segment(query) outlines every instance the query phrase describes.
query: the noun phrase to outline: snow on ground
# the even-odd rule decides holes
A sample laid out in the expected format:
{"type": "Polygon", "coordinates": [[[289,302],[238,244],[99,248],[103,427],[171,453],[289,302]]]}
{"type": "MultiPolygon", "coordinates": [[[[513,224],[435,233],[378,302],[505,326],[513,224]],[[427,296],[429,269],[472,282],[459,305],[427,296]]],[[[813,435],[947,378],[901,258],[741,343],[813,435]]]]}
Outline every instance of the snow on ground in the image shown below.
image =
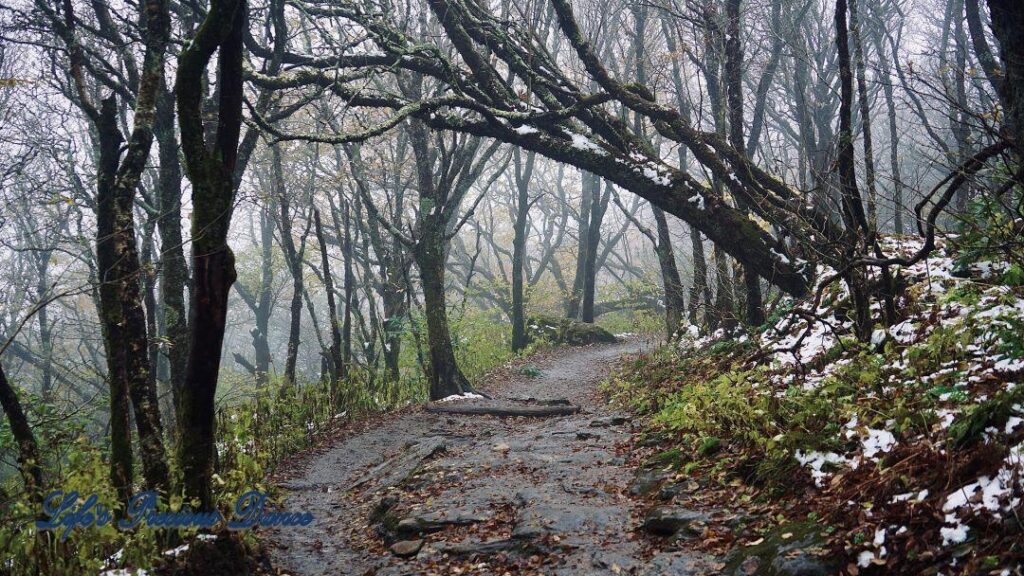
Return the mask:
{"type": "Polygon", "coordinates": [[[1002,467],[994,474],[980,476],[976,481],[960,487],[949,493],[942,508],[947,526],[941,529],[944,544],[957,544],[964,541],[968,534],[967,528],[961,520],[964,515],[985,511],[997,519],[1011,512],[1021,504],[1020,494],[1024,489],[1024,441],[1010,450],[1009,455],[1004,459],[1002,467]]]}
{"type": "Polygon", "coordinates": [[[486,398],[484,396],[476,393],[467,392],[467,393],[451,395],[436,401],[439,402],[447,402],[463,400],[482,399],[486,398]]]}
{"type": "MultiPolygon", "coordinates": [[[[866,383],[863,393],[869,397],[884,397],[910,387],[935,399],[933,412],[925,416],[935,421],[926,440],[940,450],[951,450],[947,445],[951,427],[992,396],[1012,390],[1024,379],[1024,350],[1006,345],[1024,326],[1024,299],[1022,290],[998,283],[1008,265],[983,261],[960,267],[940,239],[939,248],[928,258],[898,271],[910,287],[895,305],[904,319],[889,327],[875,326],[869,349],[888,362],[880,371],[879,382],[866,383]],[[920,356],[933,353],[936,338],[955,338],[954,353],[921,372],[920,356]]],[[[792,387],[814,391],[850,362],[859,349],[851,337],[853,325],[843,310],[848,291],[840,282],[826,288],[818,308],[781,316],[767,331],[750,336],[767,355],[755,361],[760,369],[767,369],[772,389],[764,391],[782,399],[792,387]]],[[[945,493],[932,493],[946,520],[936,545],[953,546],[971,539],[970,519],[977,515],[1006,516],[1018,510],[1024,496],[1024,406],[1014,403],[1004,424],[986,429],[983,435],[984,443],[1005,437],[1004,444],[1012,447],[999,469],[945,493]]],[[[844,446],[834,451],[795,450],[793,455],[819,487],[827,486],[833,474],[867,465],[873,467],[903,442],[920,442],[923,437],[905,438],[895,420],[865,426],[852,417],[831,446],[844,446]]],[[[686,332],[678,345],[685,351],[699,351],[729,336],[721,331],[700,338],[695,332],[686,332]]],[[[884,558],[885,530],[879,532],[871,546],[860,553],[856,563],[863,568],[884,558]]],[[[883,242],[886,253],[911,256],[921,247],[920,240],[887,237],[883,242]]],[[[929,489],[915,488],[887,499],[891,505],[917,505],[929,500],[929,489]]],[[[820,266],[816,278],[828,278],[833,271],[820,266]]],[[[881,317],[880,305],[874,316],[881,317]]]]}

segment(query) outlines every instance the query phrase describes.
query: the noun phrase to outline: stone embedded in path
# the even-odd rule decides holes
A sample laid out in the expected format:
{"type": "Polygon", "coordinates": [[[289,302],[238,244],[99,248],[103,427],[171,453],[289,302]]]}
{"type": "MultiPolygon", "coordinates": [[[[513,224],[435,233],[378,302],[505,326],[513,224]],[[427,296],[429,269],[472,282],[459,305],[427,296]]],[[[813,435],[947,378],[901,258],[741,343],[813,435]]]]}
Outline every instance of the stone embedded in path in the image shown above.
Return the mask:
{"type": "Polygon", "coordinates": [[[489,519],[491,515],[465,510],[449,510],[443,511],[426,513],[401,519],[397,524],[397,533],[402,534],[418,534],[436,532],[442,530],[448,526],[463,526],[483,522],[489,519]]]}
{"type": "Polygon", "coordinates": [[[620,415],[600,418],[596,418],[590,421],[589,426],[596,428],[603,428],[622,425],[630,421],[627,417],[620,415]]]}
{"type": "Polygon", "coordinates": [[[660,469],[641,468],[637,472],[634,478],[630,483],[628,489],[628,493],[632,496],[645,496],[652,493],[660,488],[661,484],[668,478],[672,476],[672,472],[660,469]]]}
{"type": "Polygon", "coordinates": [[[710,574],[720,574],[721,566],[711,558],[688,551],[662,552],[649,560],[638,574],[642,576],[704,576],[710,574]]]}
{"type": "Polygon", "coordinates": [[[455,556],[487,556],[503,552],[526,551],[534,549],[535,545],[529,542],[519,539],[512,538],[487,541],[472,540],[456,543],[440,543],[437,548],[440,553],[455,556]]]}
{"type": "Polygon", "coordinates": [[[416,556],[422,548],[424,544],[424,539],[417,539],[415,540],[407,540],[397,542],[391,545],[390,550],[394,555],[400,558],[410,558],[416,556]]]}
{"type": "Polygon", "coordinates": [[[693,536],[701,534],[709,517],[703,513],[688,509],[674,506],[658,506],[651,509],[646,515],[642,524],[642,528],[649,533],[660,536],[671,536],[682,533],[684,535],[693,536]]]}

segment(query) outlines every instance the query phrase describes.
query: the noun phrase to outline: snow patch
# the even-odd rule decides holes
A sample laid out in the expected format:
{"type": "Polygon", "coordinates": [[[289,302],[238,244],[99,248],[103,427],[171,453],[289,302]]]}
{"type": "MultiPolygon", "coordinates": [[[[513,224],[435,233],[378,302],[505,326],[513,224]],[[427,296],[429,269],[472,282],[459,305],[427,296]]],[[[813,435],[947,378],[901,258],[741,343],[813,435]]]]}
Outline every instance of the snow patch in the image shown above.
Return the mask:
{"type": "Polygon", "coordinates": [[[864,457],[869,458],[873,458],[879,453],[887,453],[892,450],[896,443],[896,439],[892,433],[885,430],[868,429],[866,437],[862,439],[863,453],[864,457]]]}
{"type": "Polygon", "coordinates": [[[465,393],[453,395],[448,396],[437,401],[438,402],[446,402],[462,400],[482,399],[486,398],[482,395],[470,392],[465,393]]]}

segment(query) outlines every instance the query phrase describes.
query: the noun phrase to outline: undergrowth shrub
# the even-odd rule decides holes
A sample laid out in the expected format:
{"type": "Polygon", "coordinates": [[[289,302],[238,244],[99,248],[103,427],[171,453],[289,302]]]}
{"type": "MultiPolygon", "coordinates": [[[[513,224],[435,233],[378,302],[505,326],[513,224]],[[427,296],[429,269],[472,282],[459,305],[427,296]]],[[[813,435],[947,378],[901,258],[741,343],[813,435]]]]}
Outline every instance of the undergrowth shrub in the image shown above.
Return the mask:
{"type": "MultiPolygon", "coordinates": [[[[798,369],[754,362],[751,344],[734,339],[718,341],[701,349],[685,351],[664,347],[626,363],[604,388],[615,402],[649,419],[650,436],[670,439],[668,445],[681,449],[680,464],[685,471],[697,466],[708,468],[726,482],[737,476],[766,488],[769,494],[797,488],[792,476],[799,467],[795,452],[838,451],[858,439],[847,427],[848,422],[909,436],[928,432],[937,420],[935,410],[939,401],[955,400],[962,374],[957,367],[969,357],[969,348],[986,334],[1016,358],[1021,335],[1013,331],[1013,323],[998,321],[981,324],[967,317],[935,325],[919,342],[905,346],[889,340],[882,348],[842,338],[818,362],[831,368],[826,376],[806,387],[798,377],[788,385],[779,385],[778,371],[793,374],[798,369]]],[[[1000,396],[971,410],[978,414],[971,433],[962,434],[954,426],[954,437],[969,436],[1004,419],[1010,402],[1000,396]]],[[[970,289],[946,297],[968,299],[977,297],[970,289]]]]}

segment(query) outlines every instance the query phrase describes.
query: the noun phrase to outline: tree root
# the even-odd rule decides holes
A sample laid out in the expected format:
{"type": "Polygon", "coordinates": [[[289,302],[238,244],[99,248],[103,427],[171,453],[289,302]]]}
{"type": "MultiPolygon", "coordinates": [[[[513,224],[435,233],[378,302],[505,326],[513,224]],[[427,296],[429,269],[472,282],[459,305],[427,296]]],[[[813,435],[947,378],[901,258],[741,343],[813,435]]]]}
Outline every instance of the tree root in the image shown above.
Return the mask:
{"type": "Polygon", "coordinates": [[[444,414],[487,415],[501,417],[545,417],[560,416],[576,414],[580,411],[580,407],[572,404],[539,405],[535,406],[492,406],[475,404],[471,405],[459,405],[432,405],[425,407],[427,412],[444,414]]]}

